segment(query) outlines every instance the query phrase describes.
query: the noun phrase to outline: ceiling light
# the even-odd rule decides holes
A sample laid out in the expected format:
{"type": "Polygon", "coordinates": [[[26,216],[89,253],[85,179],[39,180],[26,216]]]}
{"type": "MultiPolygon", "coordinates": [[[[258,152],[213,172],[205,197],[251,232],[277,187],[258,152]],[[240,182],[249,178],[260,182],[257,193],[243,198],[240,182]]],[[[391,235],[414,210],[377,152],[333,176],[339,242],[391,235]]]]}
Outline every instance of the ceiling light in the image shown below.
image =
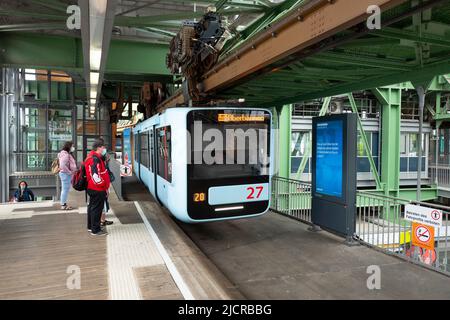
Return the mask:
{"type": "Polygon", "coordinates": [[[98,48],[93,48],[91,44],[90,53],[90,69],[93,70],[99,70],[100,68],[101,58],[102,54],[102,50],[98,48]]]}
{"type": "Polygon", "coordinates": [[[90,75],[90,82],[91,86],[97,86],[99,81],[99,72],[91,72],[90,75]]]}

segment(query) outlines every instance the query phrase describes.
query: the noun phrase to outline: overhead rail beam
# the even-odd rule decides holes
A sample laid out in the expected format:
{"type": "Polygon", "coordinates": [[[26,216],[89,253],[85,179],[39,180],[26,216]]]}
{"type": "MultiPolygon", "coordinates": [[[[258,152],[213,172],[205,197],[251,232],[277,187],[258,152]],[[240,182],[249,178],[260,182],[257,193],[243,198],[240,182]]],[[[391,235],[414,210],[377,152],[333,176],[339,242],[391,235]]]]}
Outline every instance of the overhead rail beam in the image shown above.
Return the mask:
{"type": "MultiPolygon", "coordinates": [[[[257,90],[252,88],[251,100],[266,105],[293,103],[305,98],[310,99],[360,90],[364,83],[363,89],[392,84],[395,78],[401,82],[420,77],[419,71],[438,74],[436,70],[447,58],[443,56],[422,66],[416,66],[409,60],[398,57],[379,59],[377,55],[357,56],[365,61],[353,62],[348,54],[337,55],[340,51],[330,50],[344,45],[351,44],[364,35],[370,34],[374,31],[367,28],[365,22],[368,16],[366,10],[371,5],[378,5],[383,13],[403,3],[402,9],[391,13],[382,20],[381,27],[385,28],[423,11],[445,3],[448,0],[430,0],[408,8],[406,1],[398,0],[364,0],[356,2],[348,0],[324,1],[317,0],[296,8],[281,21],[272,25],[267,25],[263,31],[246,40],[245,44],[226,54],[212,70],[204,75],[200,88],[207,96],[217,99],[225,99],[229,97],[237,97],[237,92],[249,83],[253,85],[255,78],[260,83],[266,76],[269,81],[287,67],[297,64],[307,58],[309,63],[313,59],[327,58],[330,62],[335,58],[344,59],[349,66],[361,64],[361,71],[369,73],[371,80],[361,79],[344,79],[333,86],[321,86],[317,82],[317,90],[301,91],[293,96],[285,96],[280,100],[271,101],[269,92],[263,92],[263,97],[254,94],[257,90]],[[236,88],[235,92],[230,95],[227,90],[236,88]]],[[[173,106],[173,102],[185,103],[183,97],[171,97],[159,106],[159,110],[173,106]]],[[[313,83],[313,81],[295,81],[300,89],[313,83]]],[[[445,72],[449,68],[444,68],[441,73],[445,72]]],[[[181,96],[181,91],[174,93],[181,96]]],[[[441,47],[446,43],[439,42],[441,47]]],[[[300,77],[305,70],[299,72],[300,77]]],[[[379,42],[378,37],[372,38],[379,42]]]]}
{"type": "MultiPolygon", "coordinates": [[[[393,7],[406,1],[404,0],[361,0],[356,2],[352,0],[313,0],[292,10],[292,13],[273,25],[269,25],[265,30],[248,39],[245,44],[232,51],[215,66],[211,71],[207,73],[201,86],[201,90],[208,93],[217,91],[229,86],[233,83],[273,63],[289,56],[323,40],[339,32],[347,29],[367,19],[367,8],[372,5],[377,5],[383,10],[393,7]]],[[[158,108],[162,109],[169,106],[174,101],[181,101],[183,98],[170,98],[158,108]]]]}

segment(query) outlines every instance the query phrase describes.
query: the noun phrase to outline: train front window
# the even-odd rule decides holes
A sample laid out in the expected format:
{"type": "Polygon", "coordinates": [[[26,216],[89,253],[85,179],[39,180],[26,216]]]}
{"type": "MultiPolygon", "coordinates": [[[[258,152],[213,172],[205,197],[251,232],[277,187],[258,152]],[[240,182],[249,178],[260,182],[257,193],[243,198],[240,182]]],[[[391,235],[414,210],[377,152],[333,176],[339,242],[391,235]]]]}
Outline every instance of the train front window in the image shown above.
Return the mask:
{"type": "Polygon", "coordinates": [[[269,175],[270,114],[266,111],[254,110],[193,110],[188,115],[188,142],[191,152],[188,161],[190,165],[190,179],[208,179],[259,176],[269,175]]]}

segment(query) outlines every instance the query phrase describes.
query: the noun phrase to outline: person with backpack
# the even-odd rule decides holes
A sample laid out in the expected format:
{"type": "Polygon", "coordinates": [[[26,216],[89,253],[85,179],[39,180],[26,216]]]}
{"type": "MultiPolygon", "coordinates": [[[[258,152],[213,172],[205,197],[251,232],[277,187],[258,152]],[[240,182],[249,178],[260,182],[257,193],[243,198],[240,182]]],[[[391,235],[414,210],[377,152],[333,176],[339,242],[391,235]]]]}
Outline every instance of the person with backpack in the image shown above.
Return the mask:
{"type": "Polygon", "coordinates": [[[19,202],[34,201],[35,197],[33,192],[32,191],[28,186],[27,182],[22,180],[19,184],[18,188],[15,192],[14,197],[14,202],[19,202]]]}
{"type": "Polygon", "coordinates": [[[60,202],[62,210],[72,210],[73,208],[67,204],[68,197],[70,189],[72,177],[77,170],[76,162],[72,154],[75,150],[74,146],[72,141],[67,141],[58,155],[59,171],[59,175],[61,183],[61,187],[60,202]]]}
{"type": "Polygon", "coordinates": [[[110,178],[109,173],[106,167],[106,162],[102,159],[107,155],[107,150],[103,139],[100,138],[95,141],[92,147],[92,150],[89,154],[84,163],[84,167],[86,172],[87,188],[87,193],[89,196],[87,226],[92,235],[99,236],[107,235],[107,232],[101,229],[101,218],[110,185],[110,178]]]}

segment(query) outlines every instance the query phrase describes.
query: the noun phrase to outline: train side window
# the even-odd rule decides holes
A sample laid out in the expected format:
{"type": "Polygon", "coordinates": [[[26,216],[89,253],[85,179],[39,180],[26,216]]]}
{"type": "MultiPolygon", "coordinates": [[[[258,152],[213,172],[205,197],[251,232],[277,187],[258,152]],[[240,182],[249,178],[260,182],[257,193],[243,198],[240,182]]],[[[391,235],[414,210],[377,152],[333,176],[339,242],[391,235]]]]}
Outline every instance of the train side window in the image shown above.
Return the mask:
{"type": "Polygon", "coordinates": [[[148,140],[148,131],[144,132],[142,132],[140,136],[140,163],[147,168],[149,167],[149,159],[148,140]]]}
{"type": "Polygon", "coordinates": [[[165,127],[159,128],[156,130],[157,138],[157,147],[158,165],[157,172],[159,176],[160,176],[169,182],[172,182],[172,172],[171,149],[171,129],[170,125],[165,127]]]}
{"type": "Polygon", "coordinates": [[[153,129],[151,129],[149,135],[149,141],[150,153],[149,151],[150,159],[149,158],[150,165],[150,169],[153,173],[154,163],[154,142],[153,129]]]}
{"type": "Polygon", "coordinates": [[[139,163],[140,162],[140,158],[139,145],[140,133],[136,133],[134,136],[134,141],[135,147],[134,145],[135,155],[135,161],[139,163]]]}

